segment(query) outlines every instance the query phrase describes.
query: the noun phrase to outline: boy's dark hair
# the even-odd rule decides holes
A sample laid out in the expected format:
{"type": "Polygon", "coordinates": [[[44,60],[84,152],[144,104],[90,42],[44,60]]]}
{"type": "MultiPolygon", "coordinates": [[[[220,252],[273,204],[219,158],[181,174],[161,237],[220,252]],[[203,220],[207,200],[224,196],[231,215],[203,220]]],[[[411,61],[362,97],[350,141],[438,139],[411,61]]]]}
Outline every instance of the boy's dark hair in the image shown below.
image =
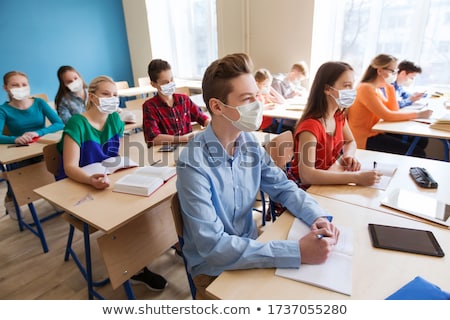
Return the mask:
{"type": "Polygon", "coordinates": [[[172,70],[170,65],[167,61],[160,59],[154,59],[149,63],[148,68],[148,74],[151,81],[156,82],[157,82],[159,75],[162,71],[168,70],[172,70]]]}
{"type": "Polygon", "coordinates": [[[402,60],[398,65],[398,72],[405,71],[406,71],[407,74],[412,73],[420,73],[422,72],[422,68],[420,66],[416,65],[412,62],[407,60],[402,60]]]}

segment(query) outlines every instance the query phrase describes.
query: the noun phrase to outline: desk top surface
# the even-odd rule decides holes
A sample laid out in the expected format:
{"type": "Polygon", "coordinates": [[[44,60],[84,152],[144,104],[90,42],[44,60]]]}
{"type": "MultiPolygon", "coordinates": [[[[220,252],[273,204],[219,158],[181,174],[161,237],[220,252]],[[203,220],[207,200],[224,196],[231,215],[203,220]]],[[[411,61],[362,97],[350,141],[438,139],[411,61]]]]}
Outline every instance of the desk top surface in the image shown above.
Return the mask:
{"type": "Polygon", "coordinates": [[[381,201],[389,190],[400,188],[423,194],[443,201],[448,202],[450,190],[450,163],[442,161],[378,152],[358,149],[356,152],[356,159],[367,162],[376,161],[380,163],[397,164],[397,169],[386,190],[382,190],[368,187],[351,185],[312,185],[307,191],[312,194],[326,197],[377,210],[389,213],[395,213],[413,219],[424,220],[381,205],[381,201]],[[431,175],[437,181],[439,185],[437,189],[428,189],[417,186],[409,174],[409,167],[425,167],[431,175]]]}
{"type": "MultiPolygon", "coordinates": [[[[352,281],[352,296],[347,296],[339,293],[281,277],[275,276],[275,269],[258,269],[227,271],[221,274],[206,290],[219,299],[253,299],[268,300],[287,299],[291,300],[308,299],[322,300],[327,299],[384,299],[415,277],[419,275],[442,288],[450,288],[450,277],[447,276],[448,270],[450,247],[450,231],[411,220],[327,198],[317,196],[318,203],[334,216],[333,222],[338,226],[345,226],[352,229],[354,247],[352,281]],[[368,223],[382,224],[430,230],[433,232],[447,256],[443,258],[372,248],[371,242],[368,230],[368,223]]],[[[267,227],[258,240],[265,242],[275,239],[286,239],[294,217],[287,212],[281,215],[275,223],[267,227]]]]}
{"type": "MultiPolygon", "coordinates": [[[[398,134],[402,134],[443,139],[450,139],[450,131],[440,130],[430,128],[430,123],[441,116],[450,111],[444,106],[445,98],[430,98],[428,101],[428,108],[434,111],[430,119],[417,120],[389,122],[381,120],[371,128],[372,130],[378,132],[388,132],[398,134]]],[[[401,110],[406,110],[406,108],[401,110]]]]}
{"type": "Polygon", "coordinates": [[[58,142],[61,138],[62,134],[62,130],[56,132],[47,134],[39,138],[37,142],[34,142],[28,145],[17,147],[13,144],[0,144],[0,163],[5,165],[39,156],[43,154],[43,149],[46,144],[50,144],[58,142]]]}
{"type": "MultiPolygon", "coordinates": [[[[97,190],[90,186],[76,182],[70,179],[64,179],[36,189],[35,192],[42,197],[67,211],[67,212],[105,232],[110,232],[118,228],[142,213],[146,210],[151,208],[172,195],[176,192],[176,177],[171,179],[149,197],[144,197],[114,192],[112,190],[113,183],[124,175],[131,173],[137,168],[128,168],[109,175],[111,186],[104,190],[97,190]]],[[[166,166],[175,166],[175,162],[185,146],[181,145],[172,152],[159,152],[160,145],[147,148],[142,131],[128,136],[124,136],[121,146],[121,154],[130,158],[142,166],[146,166],[154,164],[166,166]]],[[[275,135],[261,132],[255,134],[263,144],[275,135]]]]}

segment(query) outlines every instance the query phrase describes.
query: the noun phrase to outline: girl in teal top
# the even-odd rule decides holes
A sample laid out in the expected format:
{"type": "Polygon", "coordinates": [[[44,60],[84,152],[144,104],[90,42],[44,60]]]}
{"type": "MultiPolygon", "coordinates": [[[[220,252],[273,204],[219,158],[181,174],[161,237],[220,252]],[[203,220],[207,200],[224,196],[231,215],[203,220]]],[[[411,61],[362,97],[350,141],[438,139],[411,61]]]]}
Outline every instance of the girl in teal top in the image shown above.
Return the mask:
{"type": "Polygon", "coordinates": [[[12,71],[5,74],[3,78],[4,82],[4,88],[8,95],[9,101],[0,106],[0,144],[26,144],[32,142],[34,138],[44,135],[48,133],[52,133],[63,129],[64,125],[62,121],[57,114],[43,99],[30,97],[30,89],[27,76],[24,73],[16,71],[12,71]],[[50,121],[52,125],[46,126],[46,118],[50,121]],[[4,131],[5,127],[7,127],[7,132],[4,131]]]}

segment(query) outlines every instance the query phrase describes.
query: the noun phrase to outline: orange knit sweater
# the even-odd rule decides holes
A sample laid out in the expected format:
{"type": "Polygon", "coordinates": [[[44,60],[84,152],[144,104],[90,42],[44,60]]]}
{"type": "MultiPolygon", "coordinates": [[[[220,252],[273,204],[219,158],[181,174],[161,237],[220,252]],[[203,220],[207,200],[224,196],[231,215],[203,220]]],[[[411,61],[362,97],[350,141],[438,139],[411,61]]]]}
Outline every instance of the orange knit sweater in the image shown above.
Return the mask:
{"type": "Polygon", "coordinates": [[[413,119],[417,117],[417,112],[400,112],[396,98],[394,86],[390,85],[386,85],[383,87],[386,93],[386,98],[381,91],[369,83],[360,83],[357,88],[357,95],[354,104],[349,108],[348,115],[348,122],[355,139],[358,149],[365,149],[366,147],[367,138],[377,135],[378,132],[372,131],[372,127],[381,119],[388,121],[404,121],[413,119]]]}

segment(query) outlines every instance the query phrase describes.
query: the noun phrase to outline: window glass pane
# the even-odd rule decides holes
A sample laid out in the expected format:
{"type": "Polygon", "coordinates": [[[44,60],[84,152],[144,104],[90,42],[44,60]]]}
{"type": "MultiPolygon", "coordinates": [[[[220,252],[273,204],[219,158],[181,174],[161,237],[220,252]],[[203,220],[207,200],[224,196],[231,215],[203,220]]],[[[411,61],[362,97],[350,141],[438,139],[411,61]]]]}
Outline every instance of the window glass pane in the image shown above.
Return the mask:
{"type": "Polygon", "coordinates": [[[408,59],[420,65],[423,70],[422,74],[416,78],[416,85],[439,84],[450,84],[450,23],[450,1],[446,0],[381,0],[377,1],[361,0],[317,0],[315,19],[332,22],[332,27],[326,27],[316,22],[314,28],[323,29],[314,32],[321,37],[314,40],[312,52],[319,41],[326,41],[333,44],[329,47],[329,54],[319,53],[321,62],[332,59],[348,61],[355,69],[357,76],[361,75],[373,57],[380,53],[387,53],[396,56],[399,60],[408,59]]]}
{"type": "Polygon", "coordinates": [[[170,63],[175,77],[179,78],[196,79],[200,79],[210,62],[216,59],[218,55],[217,42],[216,11],[215,1],[209,0],[146,0],[152,51],[153,58],[158,58],[166,60],[170,63]]]}

